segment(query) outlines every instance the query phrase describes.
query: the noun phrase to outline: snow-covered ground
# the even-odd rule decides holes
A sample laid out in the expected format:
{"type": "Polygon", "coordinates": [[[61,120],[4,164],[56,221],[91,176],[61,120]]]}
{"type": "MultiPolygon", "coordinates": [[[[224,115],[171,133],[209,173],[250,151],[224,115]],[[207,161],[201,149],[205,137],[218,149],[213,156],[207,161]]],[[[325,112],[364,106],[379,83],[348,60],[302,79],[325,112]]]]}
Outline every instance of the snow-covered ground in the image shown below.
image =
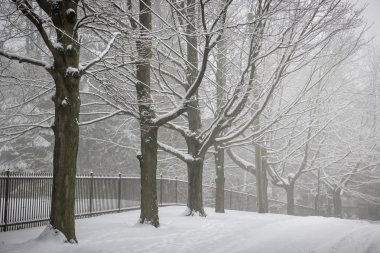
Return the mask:
{"type": "Polygon", "coordinates": [[[165,207],[160,209],[160,217],[161,227],[157,229],[148,225],[137,224],[139,211],[134,211],[117,214],[106,215],[77,221],[77,236],[79,241],[79,245],[63,244],[60,237],[39,236],[45,228],[36,228],[0,233],[0,253],[41,253],[45,252],[52,253],[104,253],[115,252],[119,253],[142,252],[163,252],[167,253],[178,252],[206,253],[217,252],[291,253],[295,252],[304,253],[324,252],[329,253],[380,253],[380,224],[372,224],[366,221],[357,221],[318,217],[301,217],[271,214],[262,214],[234,211],[228,211],[224,214],[215,214],[212,209],[207,209],[208,218],[182,216],[185,207],[165,207]]]}

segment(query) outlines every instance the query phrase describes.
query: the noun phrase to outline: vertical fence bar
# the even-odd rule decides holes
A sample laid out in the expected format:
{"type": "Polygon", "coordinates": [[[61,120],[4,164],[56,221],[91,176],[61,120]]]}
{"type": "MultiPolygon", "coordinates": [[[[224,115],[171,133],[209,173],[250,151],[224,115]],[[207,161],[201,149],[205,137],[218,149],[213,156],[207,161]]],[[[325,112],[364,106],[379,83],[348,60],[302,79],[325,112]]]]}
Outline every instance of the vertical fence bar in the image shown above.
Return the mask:
{"type": "Polygon", "coordinates": [[[86,197],[88,196],[87,193],[87,188],[86,179],[83,174],[82,176],[81,174],[81,214],[87,212],[86,203],[86,197]]]}
{"type": "Polygon", "coordinates": [[[42,176],[38,178],[38,192],[37,196],[38,200],[38,211],[37,218],[42,218],[42,212],[43,202],[42,204],[43,197],[41,189],[42,189],[42,184],[43,180],[42,176]]]}
{"type": "Polygon", "coordinates": [[[232,189],[230,189],[230,210],[232,210],[232,189]]]}
{"type": "Polygon", "coordinates": [[[111,187],[109,185],[110,182],[112,182],[112,179],[106,179],[104,175],[101,177],[104,177],[100,180],[101,182],[101,187],[99,187],[97,194],[99,200],[103,202],[103,207],[98,211],[103,210],[110,210],[110,205],[109,200],[110,200],[108,196],[110,196],[112,188],[111,190],[111,187]]]}
{"type": "MultiPolygon", "coordinates": [[[[18,208],[19,199],[20,195],[20,191],[16,191],[13,195],[13,197],[9,203],[8,201],[8,205],[7,209],[9,210],[8,215],[7,213],[8,218],[7,222],[11,222],[15,220],[20,219],[24,216],[22,216],[24,210],[26,209],[18,208]],[[10,218],[9,216],[10,213],[10,218]]],[[[12,173],[13,177],[12,183],[10,180],[9,182],[8,189],[10,188],[14,189],[17,184],[17,176],[21,177],[21,174],[17,175],[16,173],[12,173]]],[[[27,198],[25,195],[25,190],[24,192],[25,185],[21,184],[20,189],[21,187],[21,196],[24,200],[25,199],[24,203],[27,203],[27,198]]],[[[20,182],[25,181],[24,179],[20,182]]]]}
{"type": "Polygon", "coordinates": [[[160,176],[160,201],[162,207],[163,201],[163,177],[161,173],[160,176]]]}
{"type": "Polygon", "coordinates": [[[39,213],[38,198],[38,184],[39,179],[37,174],[33,174],[34,179],[33,177],[31,184],[33,186],[31,187],[33,192],[32,193],[32,203],[34,207],[34,211],[32,215],[32,219],[37,219],[38,213],[39,213]]]}
{"type": "Polygon", "coordinates": [[[76,209],[75,210],[75,214],[81,214],[81,201],[82,185],[82,181],[79,174],[78,176],[77,174],[76,178],[75,182],[76,182],[75,186],[76,188],[75,193],[76,197],[75,202],[76,209]]]}
{"type": "Polygon", "coordinates": [[[175,180],[175,198],[176,202],[175,202],[177,206],[178,202],[178,178],[176,175],[175,180]]]}
{"type": "Polygon", "coordinates": [[[27,203],[27,197],[25,196],[25,192],[24,187],[25,189],[25,184],[21,184],[26,179],[18,181],[17,177],[23,176],[19,173],[12,173],[13,179],[12,181],[9,181],[8,189],[14,189],[18,182],[22,185],[20,186],[21,190],[22,191],[19,190],[15,191],[12,197],[10,196],[10,190],[7,191],[9,191],[8,196],[12,200],[8,201],[8,206],[7,208],[9,212],[7,214],[8,217],[7,222],[11,222],[16,220],[19,219],[23,219],[22,217],[23,212],[27,209],[19,208],[18,209],[20,198],[25,199],[24,203],[27,203]],[[21,195],[20,194],[21,191],[21,195]]]}
{"type": "Polygon", "coordinates": [[[23,215],[17,218],[20,220],[26,220],[30,219],[30,214],[32,213],[31,208],[32,204],[31,203],[31,193],[30,189],[31,185],[31,174],[28,173],[24,175],[19,175],[19,177],[17,180],[13,180],[14,188],[18,184],[14,184],[18,181],[23,187],[22,194],[23,198],[20,198],[20,192],[16,190],[14,197],[16,197],[17,203],[15,200],[16,207],[18,210],[21,206],[21,209],[23,210],[22,214],[23,215]],[[25,176],[27,178],[22,178],[25,176]],[[24,206],[27,208],[22,208],[24,206]]]}
{"type": "Polygon", "coordinates": [[[9,186],[10,176],[10,172],[8,169],[6,172],[5,195],[4,212],[3,222],[4,220],[4,227],[3,231],[5,232],[7,231],[7,227],[8,211],[9,192],[9,186]]]}
{"type": "Polygon", "coordinates": [[[86,212],[85,202],[86,196],[86,186],[85,181],[86,183],[84,176],[83,178],[83,174],[80,178],[80,201],[79,201],[81,208],[80,207],[80,212],[81,214],[86,212]]]}
{"type": "Polygon", "coordinates": [[[119,171],[118,186],[118,212],[120,212],[121,208],[121,177],[122,175],[119,171]]]}
{"type": "Polygon", "coordinates": [[[93,209],[93,196],[94,180],[94,175],[92,171],[90,173],[90,185],[89,202],[89,210],[90,216],[91,216],[93,209]]]}
{"type": "Polygon", "coordinates": [[[50,217],[51,209],[51,200],[52,194],[53,182],[53,174],[51,173],[50,172],[47,176],[49,177],[46,182],[45,187],[45,193],[47,197],[47,200],[48,204],[46,206],[46,217],[50,217]]]}
{"type": "Polygon", "coordinates": [[[34,206],[35,202],[35,181],[33,177],[36,175],[33,172],[30,176],[29,182],[27,188],[28,193],[29,197],[28,197],[31,201],[29,202],[30,208],[31,206],[31,211],[28,216],[28,219],[34,219],[34,215],[36,211],[36,208],[32,208],[34,206]]]}

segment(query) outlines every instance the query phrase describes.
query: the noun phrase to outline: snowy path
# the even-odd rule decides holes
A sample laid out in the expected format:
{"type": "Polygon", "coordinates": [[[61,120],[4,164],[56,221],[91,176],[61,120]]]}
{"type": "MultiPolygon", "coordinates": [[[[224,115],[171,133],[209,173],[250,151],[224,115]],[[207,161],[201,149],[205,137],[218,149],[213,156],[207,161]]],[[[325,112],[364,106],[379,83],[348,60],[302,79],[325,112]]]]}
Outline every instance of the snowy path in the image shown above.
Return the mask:
{"type": "Polygon", "coordinates": [[[62,244],[52,239],[38,240],[34,239],[42,232],[43,228],[36,228],[4,233],[0,233],[0,253],[7,253],[91,253],[158,252],[188,252],[200,253],[220,252],[293,253],[380,253],[380,224],[372,224],[365,221],[357,221],[318,217],[301,217],[271,214],[263,214],[229,211],[225,214],[215,214],[212,209],[207,209],[209,216],[205,218],[195,217],[185,217],[180,214],[184,211],[184,207],[166,207],[160,209],[161,228],[157,229],[147,225],[136,224],[140,211],[134,211],[118,214],[101,216],[77,221],[77,236],[79,241],[79,245],[62,244]]]}

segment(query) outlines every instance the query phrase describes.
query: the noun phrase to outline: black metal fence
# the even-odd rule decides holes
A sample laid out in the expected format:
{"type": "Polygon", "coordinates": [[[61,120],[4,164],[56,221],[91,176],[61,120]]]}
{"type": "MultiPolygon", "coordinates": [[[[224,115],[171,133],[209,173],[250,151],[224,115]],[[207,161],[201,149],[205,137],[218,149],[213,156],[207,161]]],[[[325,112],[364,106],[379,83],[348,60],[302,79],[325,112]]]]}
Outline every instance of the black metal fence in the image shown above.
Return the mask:
{"type": "MultiPolygon", "coordinates": [[[[52,174],[47,173],[43,174],[11,173],[7,171],[0,173],[0,230],[5,231],[37,226],[43,225],[48,223],[50,211],[50,204],[52,185],[52,174]]],[[[140,177],[125,177],[120,174],[115,176],[100,176],[92,174],[88,175],[78,175],[76,181],[76,197],[75,214],[77,218],[80,218],[107,213],[117,212],[139,208],[140,200],[140,177]]],[[[181,205],[186,204],[187,198],[187,181],[165,178],[161,176],[157,180],[158,201],[160,205],[181,205]]],[[[225,190],[225,205],[226,209],[240,210],[245,211],[256,211],[256,196],[247,193],[229,190],[225,190]]],[[[213,208],[215,200],[215,188],[212,186],[204,185],[203,189],[204,205],[213,208]]],[[[275,213],[286,213],[286,203],[276,200],[269,200],[270,212],[275,213]]],[[[314,211],[313,208],[297,205],[294,212],[298,215],[313,215],[314,211]]]]}

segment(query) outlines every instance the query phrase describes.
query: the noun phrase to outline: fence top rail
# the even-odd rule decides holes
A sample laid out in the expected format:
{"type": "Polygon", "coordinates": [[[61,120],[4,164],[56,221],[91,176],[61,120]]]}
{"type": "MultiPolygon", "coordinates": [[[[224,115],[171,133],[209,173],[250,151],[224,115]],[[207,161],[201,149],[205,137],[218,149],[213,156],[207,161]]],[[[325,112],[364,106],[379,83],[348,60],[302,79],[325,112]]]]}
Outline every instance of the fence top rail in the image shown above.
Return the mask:
{"type": "MultiPolygon", "coordinates": [[[[54,174],[50,173],[36,173],[18,172],[8,171],[10,170],[6,171],[1,171],[0,174],[0,178],[9,178],[7,177],[16,178],[21,178],[25,179],[32,178],[52,178],[54,174]]],[[[127,176],[120,173],[111,175],[112,174],[101,174],[89,173],[87,174],[78,174],[77,173],[76,178],[93,178],[112,179],[116,178],[129,179],[140,179],[140,176],[127,176]]],[[[158,174],[157,179],[160,179],[170,181],[175,181],[187,183],[187,181],[185,180],[181,180],[177,178],[164,177],[160,177],[162,176],[158,174]]]]}
{"type": "Polygon", "coordinates": [[[0,172],[0,178],[20,178],[24,179],[39,178],[52,178],[54,174],[50,173],[22,173],[16,172],[2,171],[4,172],[0,172]]]}
{"type": "MultiPolygon", "coordinates": [[[[35,178],[42,179],[53,179],[53,173],[36,173],[18,172],[14,172],[7,170],[9,171],[4,171],[0,172],[0,179],[37,179],[35,178]]],[[[90,173],[86,174],[79,174],[75,177],[80,179],[84,178],[105,179],[129,179],[140,180],[140,176],[126,176],[120,173],[111,175],[109,174],[101,174],[90,173]]],[[[176,178],[162,177],[162,175],[157,175],[157,179],[168,181],[187,183],[188,181],[176,178]]],[[[225,191],[229,192],[243,195],[251,197],[256,197],[256,195],[245,192],[235,190],[231,189],[225,189],[225,191]]],[[[284,205],[286,202],[280,200],[272,199],[267,200],[269,201],[284,205]]],[[[314,208],[302,205],[296,204],[294,206],[312,210],[314,208]]],[[[203,188],[204,187],[215,189],[215,186],[206,184],[203,184],[203,188]]]]}

